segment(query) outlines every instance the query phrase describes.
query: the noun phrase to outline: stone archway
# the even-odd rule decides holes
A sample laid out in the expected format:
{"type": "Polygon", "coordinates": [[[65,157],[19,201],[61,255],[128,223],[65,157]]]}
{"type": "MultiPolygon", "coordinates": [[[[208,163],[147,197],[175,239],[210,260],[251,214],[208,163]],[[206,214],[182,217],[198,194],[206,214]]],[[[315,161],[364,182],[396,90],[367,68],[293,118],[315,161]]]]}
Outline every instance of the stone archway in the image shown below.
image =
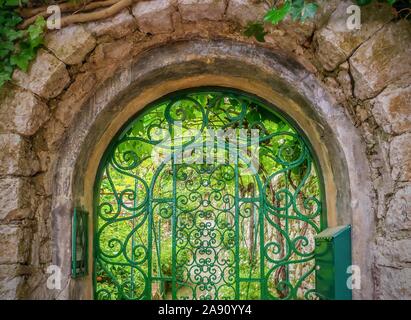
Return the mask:
{"type": "MultiPolygon", "coordinates": [[[[319,157],[325,180],[330,225],[345,223],[353,224],[354,232],[354,263],[361,266],[364,279],[361,296],[366,296],[367,280],[368,261],[370,252],[369,239],[372,235],[372,221],[370,217],[370,195],[363,190],[364,182],[368,181],[365,155],[360,138],[356,135],[351,123],[343,112],[315,79],[299,66],[290,64],[289,60],[268,50],[230,41],[198,41],[178,42],[154,49],[141,56],[127,69],[117,74],[115,78],[109,81],[90,99],[88,107],[76,118],[75,125],[70,131],[64,148],[68,151],[59,160],[55,186],[53,208],[56,261],[65,266],[69,267],[70,232],[60,227],[71,223],[71,216],[66,213],[71,211],[74,205],[82,205],[92,211],[92,191],[97,162],[113,136],[124,123],[139,110],[149,103],[166,94],[181,89],[210,85],[232,87],[257,95],[275,104],[297,122],[310,138],[319,157]],[[362,161],[363,167],[359,171],[359,165],[362,161]]],[[[90,279],[82,281],[69,281],[69,269],[66,270],[67,281],[71,282],[65,293],[71,298],[90,297],[90,279]]]]}
{"type": "Polygon", "coordinates": [[[354,298],[401,298],[409,295],[410,259],[402,254],[409,251],[411,170],[410,153],[410,64],[403,64],[409,58],[411,33],[406,21],[392,20],[380,7],[363,17],[364,30],[355,34],[355,41],[350,41],[351,33],[340,28],[341,19],[352,1],[327,1],[313,23],[300,25],[287,21],[271,29],[264,44],[245,37],[240,28],[264,14],[264,5],[250,0],[228,0],[216,7],[214,1],[187,1],[151,0],[124,10],[111,19],[69,27],[49,34],[46,43],[27,73],[15,72],[13,80],[0,94],[0,158],[0,196],[4,204],[0,209],[0,296],[7,298],[90,298],[90,280],[70,280],[70,229],[72,210],[75,205],[90,206],[90,197],[95,170],[92,164],[98,162],[108,142],[126,120],[147,104],[166,94],[180,89],[209,85],[235,88],[259,96],[276,105],[292,117],[311,139],[318,154],[327,185],[329,211],[331,224],[352,223],[354,228],[353,261],[362,268],[362,290],[354,292],[354,298]],[[52,263],[62,268],[63,280],[61,289],[47,289],[47,268],[52,263]]]}

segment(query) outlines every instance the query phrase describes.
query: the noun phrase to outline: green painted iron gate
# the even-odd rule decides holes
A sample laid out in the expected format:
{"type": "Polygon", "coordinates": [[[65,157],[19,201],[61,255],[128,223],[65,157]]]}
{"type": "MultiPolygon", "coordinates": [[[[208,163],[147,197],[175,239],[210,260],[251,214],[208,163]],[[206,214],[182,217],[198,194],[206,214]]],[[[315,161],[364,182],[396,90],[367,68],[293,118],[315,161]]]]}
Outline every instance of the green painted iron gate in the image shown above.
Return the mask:
{"type": "Polygon", "coordinates": [[[95,189],[94,283],[95,299],[315,299],[315,287],[314,236],[326,227],[321,178],[310,148],[303,135],[292,122],[270,105],[261,100],[241,92],[218,88],[183,91],[166,97],[148,107],[127,124],[112,142],[101,162],[95,189]]]}

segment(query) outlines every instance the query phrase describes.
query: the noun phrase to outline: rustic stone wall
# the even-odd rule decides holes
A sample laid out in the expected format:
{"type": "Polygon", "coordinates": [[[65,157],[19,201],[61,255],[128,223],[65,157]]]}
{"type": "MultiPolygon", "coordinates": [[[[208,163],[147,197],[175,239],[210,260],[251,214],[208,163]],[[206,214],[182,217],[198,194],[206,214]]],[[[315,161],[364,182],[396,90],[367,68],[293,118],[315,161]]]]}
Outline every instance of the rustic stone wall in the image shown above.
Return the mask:
{"type": "MultiPolygon", "coordinates": [[[[53,224],[52,204],[56,188],[56,176],[60,174],[57,160],[67,151],[63,146],[68,133],[82,112],[87,112],[87,101],[112,78],[142,54],[168,44],[195,39],[224,39],[266,48],[287,58],[291,64],[298,64],[319,81],[345,111],[366,144],[367,162],[364,167],[370,168],[372,204],[374,227],[371,233],[373,249],[368,263],[372,271],[372,298],[380,299],[397,298],[411,298],[411,57],[411,28],[409,22],[394,20],[386,6],[363,10],[363,27],[356,32],[345,29],[346,9],[352,1],[325,1],[320,13],[315,20],[302,25],[287,21],[271,27],[265,43],[258,43],[243,36],[242,30],[246,23],[260,18],[266,10],[264,2],[249,0],[155,0],[140,2],[107,20],[72,26],[48,33],[45,44],[27,74],[15,70],[12,82],[0,91],[0,225],[0,297],[9,299],[20,298],[67,298],[71,296],[48,290],[45,285],[47,276],[46,269],[52,263],[57,264],[54,246],[56,231],[71,226],[53,224]]],[[[353,155],[358,161],[359,171],[364,168],[361,158],[353,155]]]]}

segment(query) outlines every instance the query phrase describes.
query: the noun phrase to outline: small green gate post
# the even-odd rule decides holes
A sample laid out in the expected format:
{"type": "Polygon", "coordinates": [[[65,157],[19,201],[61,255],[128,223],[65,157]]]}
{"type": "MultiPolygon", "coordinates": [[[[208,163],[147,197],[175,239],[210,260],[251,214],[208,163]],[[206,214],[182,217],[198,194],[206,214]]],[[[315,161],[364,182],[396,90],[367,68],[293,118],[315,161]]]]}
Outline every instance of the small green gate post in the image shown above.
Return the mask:
{"type": "Polygon", "coordinates": [[[347,280],[350,275],[347,271],[352,264],[351,259],[351,226],[346,225],[333,228],[328,228],[315,236],[315,250],[316,272],[316,293],[321,299],[334,300],[352,300],[352,289],[348,287],[347,280]]]}

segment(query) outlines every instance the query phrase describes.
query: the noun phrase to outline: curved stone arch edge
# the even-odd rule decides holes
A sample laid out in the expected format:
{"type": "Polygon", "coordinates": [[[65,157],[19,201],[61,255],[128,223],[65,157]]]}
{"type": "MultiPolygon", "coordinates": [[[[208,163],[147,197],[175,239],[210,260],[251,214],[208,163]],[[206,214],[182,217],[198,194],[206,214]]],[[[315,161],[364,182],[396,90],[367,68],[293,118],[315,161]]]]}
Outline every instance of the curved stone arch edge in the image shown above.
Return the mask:
{"type": "MultiPolygon", "coordinates": [[[[282,55],[260,47],[223,40],[211,41],[194,40],[167,44],[144,53],[117,72],[114,77],[105,82],[82,108],[68,132],[59,158],[54,166],[55,174],[52,205],[53,263],[62,267],[63,283],[62,290],[55,296],[59,299],[92,298],[92,253],[89,262],[90,269],[89,276],[82,280],[70,281],[71,235],[71,218],[74,205],[83,205],[89,212],[93,212],[94,183],[101,158],[112,139],[127,121],[143,108],[160,98],[175,91],[197,87],[216,86],[237,89],[257,96],[276,106],[295,121],[309,139],[318,158],[324,181],[327,200],[328,225],[353,224],[353,263],[361,267],[362,289],[353,292],[355,299],[372,299],[374,291],[371,270],[373,258],[371,248],[374,231],[370,171],[363,141],[345,112],[325,90],[317,79],[298,64],[282,55]]],[[[90,252],[92,252],[93,223],[90,223],[90,252]]]]}

